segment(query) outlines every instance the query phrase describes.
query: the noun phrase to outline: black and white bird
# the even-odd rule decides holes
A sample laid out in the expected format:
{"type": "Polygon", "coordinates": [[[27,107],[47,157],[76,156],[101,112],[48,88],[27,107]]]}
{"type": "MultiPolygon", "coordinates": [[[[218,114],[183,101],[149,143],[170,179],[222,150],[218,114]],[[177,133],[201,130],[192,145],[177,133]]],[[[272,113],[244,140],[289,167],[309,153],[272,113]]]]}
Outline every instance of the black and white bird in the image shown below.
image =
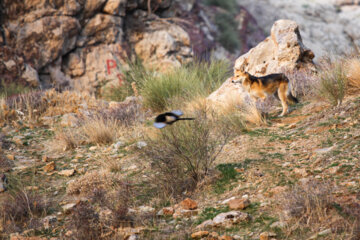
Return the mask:
{"type": "Polygon", "coordinates": [[[159,129],[163,128],[167,125],[170,125],[177,121],[182,120],[194,120],[194,118],[181,118],[179,117],[183,115],[183,112],[180,110],[174,110],[170,112],[166,112],[159,115],[155,118],[154,126],[159,129]]]}

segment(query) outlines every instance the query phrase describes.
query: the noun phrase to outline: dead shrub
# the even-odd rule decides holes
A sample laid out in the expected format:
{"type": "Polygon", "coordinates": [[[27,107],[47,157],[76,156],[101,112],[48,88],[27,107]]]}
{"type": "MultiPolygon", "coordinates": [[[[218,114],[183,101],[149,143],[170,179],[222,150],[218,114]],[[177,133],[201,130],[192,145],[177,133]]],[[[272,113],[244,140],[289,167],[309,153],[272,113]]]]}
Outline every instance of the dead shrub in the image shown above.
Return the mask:
{"type": "Polygon", "coordinates": [[[157,135],[153,138],[148,136],[146,140],[148,145],[144,150],[144,158],[150,161],[151,166],[155,173],[154,178],[158,187],[159,192],[175,197],[179,197],[185,191],[190,192],[195,189],[197,183],[203,180],[210,172],[213,167],[214,162],[228,140],[231,132],[225,129],[218,130],[219,126],[214,116],[212,117],[205,106],[196,110],[192,115],[196,119],[192,121],[180,121],[159,131],[157,135]]]}
{"type": "Polygon", "coordinates": [[[139,97],[127,97],[124,102],[118,103],[113,107],[104,111],[100,111],[99,114],[101,118],[113,120],[116,120],[118,124],[127,127],[132,126],[139,122],[144,121],[145,117],[145,113],[142,109],[142,105],[141,105],[139,97]]]}
{"type": "Polygon", "coordinates": [[[72,231],[72,235],[75,239],[84,240],[88,240],[86,239],[93,240],[100,239],[101,234],[102,232],[102,228],[100,223],[99,216],[96,212],[93,207],[90,203],[85,201],[81,201],[74,209],[70,217],[70,222],[69,220],[68,226],[72,231]]]}
{"type": "Polygon", "coordinates": [[[81,138],[77,130],[70,128],[57,128],[55,131],[55,136],[53,140],[49,143],[48,147],[50,151],[55,151],[55,152],[71,150],[76,148],[77,147],[81,144],[81,138]]]}
{"type": "Polygon", "coordinates": [[[98,144],[103,145],[111,143],[116,139],[118,131],[119,131],[119,126],[118,121],[112,118],[104,118],[100,116],[95,116],[85,120],[81,128],[81,131],[84,136],[84,137],[88,143],[98,144]]]}
{"type": "Polygon", "coordinates": [[[111,188],[117,184],[121,183],[121,181],[120,177],[116,174],[105,171],[91,171],[93,172],[88,172],[84,175],[69,183],[67,189],[67,193],[72,195],[73,194],[90,195],[96,189],[104,189],[111,188]]]}
{"type": "Polygon", "coordinates": [[[311,180],[307,182],[295,185],[292,189],[284,194],[280,200],[282,209],[284,214],[283,217],[291,222],[289,232],[289,236],[294,231],[304,230],[306,228],[314,229],[330,223],[329,218],[329,212],[333,205],[334,201],[332,196],[333,188],[330,183],[317,181],[318,180],[311,180]]]}
{"type": "MultiPolygon", "coordinates": [[[[1,153],[0,154],[0,172],[6,172],[10,170],[14,165],[13,162],[8,159],[1,153]]],[[[1,149],[1,145],[0,147],[1,149]]]]}
{"type": "Polygon", "coordinates": [[[356,94],[360,92],[360,57],[356,57],[358,58],[351,58],[345,61],[346,74],[348,82],[347,80],[348,87],[347,85],[347,92],[350,94],[356,94]]]}
{"type": "Polygon", "coordinates": [[[4,232],[10,233],[20,231],[27,228],[33,228],[39,224],[39,220],[42,216],[46,215],[46,212],[49,206],[40,195],[24,190],[17,189],[11,191],[7,193],[7,197],[0,203],[0,220],[4,229],[4,232]]]}

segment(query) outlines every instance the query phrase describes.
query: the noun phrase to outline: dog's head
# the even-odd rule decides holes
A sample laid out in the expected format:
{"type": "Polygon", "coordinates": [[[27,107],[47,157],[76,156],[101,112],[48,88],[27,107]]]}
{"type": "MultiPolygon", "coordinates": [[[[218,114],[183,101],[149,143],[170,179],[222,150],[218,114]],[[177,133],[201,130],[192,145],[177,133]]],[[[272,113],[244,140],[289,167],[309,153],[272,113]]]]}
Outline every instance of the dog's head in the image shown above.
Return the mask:
{"type": "Polygon", "coordinates": [[[237,84],[237,83],[242,84],[245,79],[249,77],[247,72],[242,68],[243,69],[234,69],[234,76],[232,78],[232,83],[237,84]]]}

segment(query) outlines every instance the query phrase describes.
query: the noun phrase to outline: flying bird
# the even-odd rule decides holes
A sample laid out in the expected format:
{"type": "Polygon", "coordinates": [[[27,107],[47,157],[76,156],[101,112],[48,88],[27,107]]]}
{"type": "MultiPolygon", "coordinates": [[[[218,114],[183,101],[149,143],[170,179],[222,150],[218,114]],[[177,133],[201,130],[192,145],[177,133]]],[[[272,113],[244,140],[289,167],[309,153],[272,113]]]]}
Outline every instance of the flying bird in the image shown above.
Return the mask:
{"type": "Polygon", "coordinates": [[[194,118],[181,118],[179,117],[183,115],[183,112],[180,110],[174,110],[170,112],[166,112],[159,115],[155,118],[154,126],[159,129],[163,128],[167,125],[170,125],[179,120],[194,120],[194,118]]]}

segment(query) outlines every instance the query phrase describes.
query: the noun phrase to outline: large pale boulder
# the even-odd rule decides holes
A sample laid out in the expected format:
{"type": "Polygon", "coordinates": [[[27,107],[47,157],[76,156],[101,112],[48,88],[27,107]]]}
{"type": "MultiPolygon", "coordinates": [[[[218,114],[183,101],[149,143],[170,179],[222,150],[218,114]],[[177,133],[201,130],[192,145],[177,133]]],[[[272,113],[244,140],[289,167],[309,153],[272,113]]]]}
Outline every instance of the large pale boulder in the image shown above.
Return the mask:
{"type": "MultiPolygon", "coordinates": [[[[157,68],[157,69],[166,71],[170,67],[178,66],[191,60],[192,58],[192,50],[190,44],[190,38],[187,32],[177,24],[171,23],[160,19],[156,19],[153,21],[147,22],[144,26],[142,30],[132,28],[128,29],[130,41],[134,48],[135,52],[143,61],[146,66],[157,68]]],[[[141,16],[133,21],[143,21],[141,16]]],[[[144,14],[140,10],[137,15],[144,14]]]]}
{"type": "Polygon", "coordinates": [[[302,41],[300,34],[299,27],[296,22],[289,20],[277,20],[274,24],[271,30],[271,35],[247,53],[243,55],[236,60],[234,68],[237,69],[244,67],[245,71],[257,76],[267,75],[267,74],[283,72],[285,69],[292,70],[303,68],[313,69],[314,65],[312,60],[314,56],[313,52],[305,47],[302,41]]]}
{"type": "Polygon", "coordinates": [[[32,22],[26,23],[22,26],[18,28],[16,43],[16,48],[22,52],[26,61],[32,65],[37,70],[38,70],[65,54],[74,48],[76,43],[77,35],[80,29],[80,25],[77,19],[65,16],[57,16],[55,17],[44,17],[32,22]]]}
{"type": "MultiPolygon", "coordinates": [[[[273,24],[270,36],[253,48],[247,53],[241,56],[236,60],[234,68],[239,69],[243,68],[250,73],[257,76],[261,76],[273,73],[278,73],[287,70],[287,71],[296,70],[304,68],[309,69],[315,69],[313,62],[314,55],[311,50],[307,49],[302,42],[298,26],[294,21],[288,20],[279,20],[273,24]]],[[[236,99],[240,102],[244,101],[247,94],[239,84],[233,84],[230,77],[223,84],[220,88],[211,94],[208,98],[211,102],[223,105],[233,103],[236,99]]]]}

